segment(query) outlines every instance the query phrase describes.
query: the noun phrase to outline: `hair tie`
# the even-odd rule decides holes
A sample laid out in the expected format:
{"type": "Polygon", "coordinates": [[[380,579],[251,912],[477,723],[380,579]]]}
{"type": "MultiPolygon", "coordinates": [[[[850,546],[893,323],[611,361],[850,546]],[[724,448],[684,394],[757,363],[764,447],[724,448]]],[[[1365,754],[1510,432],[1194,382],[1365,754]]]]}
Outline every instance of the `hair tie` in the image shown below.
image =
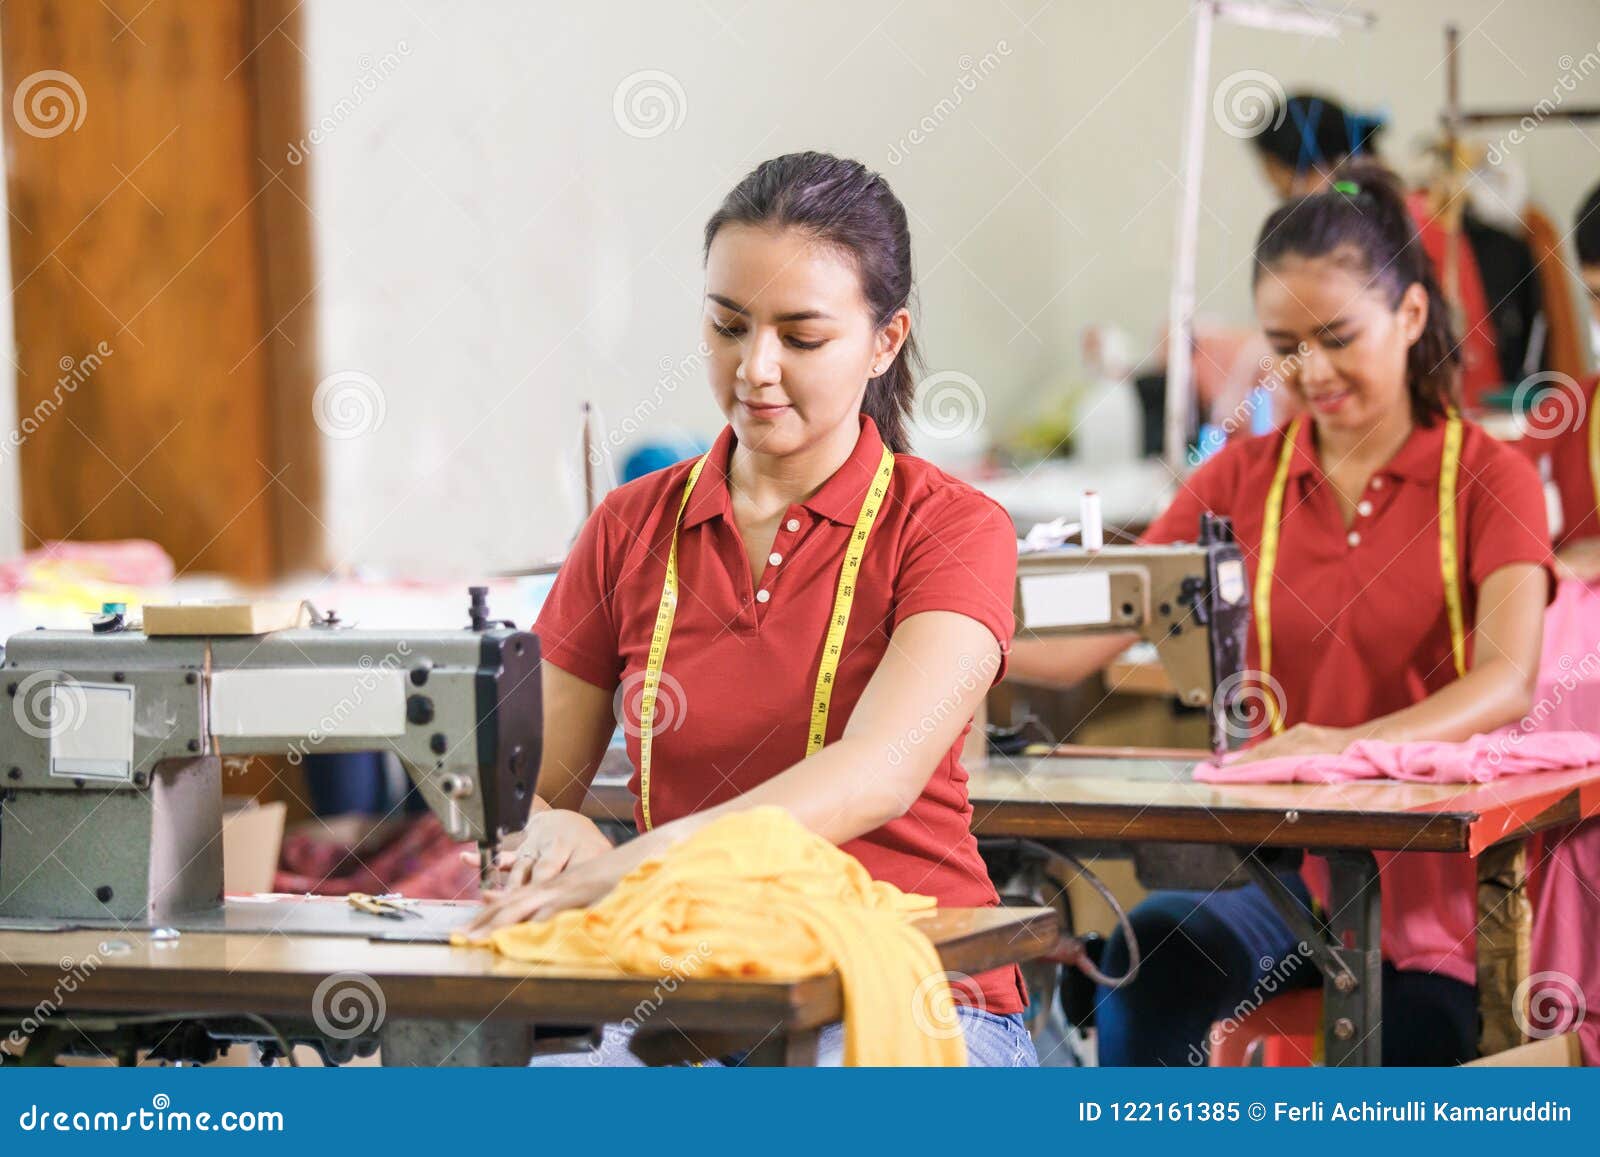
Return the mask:
{"type": "Polygon", "coordinates": [[[1360,187],[1356,182],[1347,180],[1342,180],[1332,183],[1332,190],[1345,194],[1350,197],[1358,196],[1362,191],[1360,187]]]}

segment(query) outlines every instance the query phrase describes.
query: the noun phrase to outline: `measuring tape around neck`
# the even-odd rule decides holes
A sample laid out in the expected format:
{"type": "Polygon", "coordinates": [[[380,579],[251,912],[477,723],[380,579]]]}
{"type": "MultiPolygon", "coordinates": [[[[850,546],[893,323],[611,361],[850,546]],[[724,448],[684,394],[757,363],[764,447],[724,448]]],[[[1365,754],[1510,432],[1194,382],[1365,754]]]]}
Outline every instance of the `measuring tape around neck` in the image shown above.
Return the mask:
{"type": "MultiPolygon", "coordinates": [[[[824,746],[832,692],[845,638],[866,542],[887,494],[893,470],[894,456],[886,446],[848,541],[821,658],[811,708],[806,753],[809,758],[824,746]]],[[[661,597],[647,657],[640,709],[640,790],[644,830],[652,829],[651,786],[654,710],[679,595],[678,559],[678,531],[689,499],[710,454],[702,456],[690,470],[675,517],[661,597]]]]}
{"type": "MultiPolygon", "coordinates": [[[[1282,510],[1289,470],[1304,418],[1296,418],[1288,429],[1265,505],[1262,540],[1253,594],[1253,610],[1268,723],[1273,735],[1284,731],[1282,710],[1271,690],[1272,647],[1271,594],[1281,534],[1282,510]]],[[[1448,412],[1440,468],[1438,513],[1440,542],[1439,559],[1455,669],[1459,678],[1466,673],[1466,633],[1460,575],[1459,530],[1456,502],[1463,434],[1463,422],[1454,410],[1448,412]]],[[[1591,432],[1591,442],[1600,454],[1600,426],[1591,432]]]]}

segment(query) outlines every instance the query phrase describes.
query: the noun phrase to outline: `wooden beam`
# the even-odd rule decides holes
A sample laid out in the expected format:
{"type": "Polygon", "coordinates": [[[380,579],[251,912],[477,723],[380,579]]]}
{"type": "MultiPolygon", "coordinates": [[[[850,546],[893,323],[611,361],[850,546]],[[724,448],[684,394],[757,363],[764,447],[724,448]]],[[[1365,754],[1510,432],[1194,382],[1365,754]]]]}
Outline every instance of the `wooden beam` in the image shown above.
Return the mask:
{"type": "Polygon", "coordinates": [[[302,0],[253,0],[250,39],[255,48],[250,72],[256,116],[255,175],[261,187],[258,220],[266,330],[265,345],[274,486],[274,548],[281,571],[321,570],[327,565],[325,527],[322,517],[321,435],[312,416],[318,373],[314,297],[316,287],[309,168],[303,138],[306,132],[302,0]]]}

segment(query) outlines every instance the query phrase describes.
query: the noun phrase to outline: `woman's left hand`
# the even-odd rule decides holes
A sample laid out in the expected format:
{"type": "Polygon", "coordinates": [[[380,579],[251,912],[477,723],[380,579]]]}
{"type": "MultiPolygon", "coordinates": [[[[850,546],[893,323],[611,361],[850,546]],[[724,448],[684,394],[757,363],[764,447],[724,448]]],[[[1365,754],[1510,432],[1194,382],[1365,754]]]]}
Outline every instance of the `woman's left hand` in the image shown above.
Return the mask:
{"type": "Polygon", "coordinates": [[[460,929],[470,937],[482,937],[499,928],[528,921],[544,920],[564,910],[587,907],[607,895],[622,876],[620,858],[614,850],[564,870],[550,880],[487,894],[484,908],[471,922],[460,929]]]}
{"type": "Polygon", "coordinates": [[[1308,756],[1323,754],[1342,754],[1348,746],[1361,736],[1350,729],[1330,727],[1308,724],[1298,724],[1228,761],[1230,766],[1274,758],[1308,756]]]}

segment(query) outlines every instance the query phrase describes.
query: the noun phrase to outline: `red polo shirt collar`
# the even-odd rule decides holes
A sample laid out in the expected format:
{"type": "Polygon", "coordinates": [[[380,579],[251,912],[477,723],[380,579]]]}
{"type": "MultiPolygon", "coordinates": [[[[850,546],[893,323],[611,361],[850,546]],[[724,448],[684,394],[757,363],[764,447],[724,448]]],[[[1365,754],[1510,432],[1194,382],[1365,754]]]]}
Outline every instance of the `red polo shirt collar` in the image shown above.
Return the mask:
{"type": "MultiPolygon", "coordinates": [[[[853,525],[858,516],[869,485],[880,464],[884,444],[873,420],[863,413],[859,416],[860,433],[851,456],[811,497],[800,504],[815,515],[843,525],[853,525]]],[[[711,447],[707,461],[684,513],[682,524],[686,530],[718,516],[729,517],[731,513],[731,494],[727,479],[728,469],[736,439],[730,424],[724,428],[711,447]]]]}
{"type": "MultiPolygon", "coordinates": [[[[1433,485],[1438,479],[1446,425],[1442,419],[1429,426],[1417,426],[1392,459],[1375,473],[1398,480],[1415,481],[1433,485]]],[[[1288,474],[1294,478],[1306,477],[1319,478],[1323,473],[1314,440],[1314,424],[1306,419],[1298,431],[1288,474]]]]}

